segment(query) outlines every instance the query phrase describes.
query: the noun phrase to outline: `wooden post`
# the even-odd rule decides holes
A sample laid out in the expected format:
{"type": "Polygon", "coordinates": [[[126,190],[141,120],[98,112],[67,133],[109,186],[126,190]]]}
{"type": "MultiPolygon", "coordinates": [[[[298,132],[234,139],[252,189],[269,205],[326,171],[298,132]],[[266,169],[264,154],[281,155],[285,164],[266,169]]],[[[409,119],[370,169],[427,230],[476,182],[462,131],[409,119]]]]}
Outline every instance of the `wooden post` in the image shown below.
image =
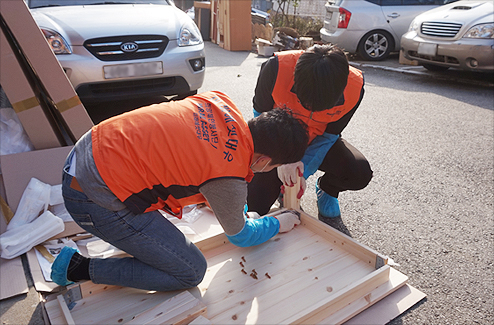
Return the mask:
{"type": "Polygon", "coordinates": [[[67,305],[63,296],[64,295],[60,295],[56,297],[58,298],[57,299],[61,309],[64,317],[68,325],[75,325],[75,323],[73,319],[69,309],[67,305]]]}
{"type": "Polygon", "coordinates": [[[300,199],[296,198],[299,191],[300,185],[300,177],[298,177],[297,181],[293,187],[291,187],[285,186],[285,192],[283,198],[283,207],[287,209],[299,210],[300,208],[300,199]]]}

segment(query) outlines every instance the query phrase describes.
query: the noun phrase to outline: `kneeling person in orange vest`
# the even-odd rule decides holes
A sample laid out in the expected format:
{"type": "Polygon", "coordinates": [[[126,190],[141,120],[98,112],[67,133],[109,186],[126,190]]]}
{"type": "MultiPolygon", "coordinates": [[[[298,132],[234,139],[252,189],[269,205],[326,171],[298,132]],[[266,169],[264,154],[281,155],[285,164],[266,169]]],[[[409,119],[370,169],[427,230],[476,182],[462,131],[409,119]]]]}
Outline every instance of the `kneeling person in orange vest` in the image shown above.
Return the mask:
{"type": "Polygon", "coordinates": [[[275,217],[247,218],[244,211],[247,195],[247,184],[257,172],[271,171],[280,165],[300,161],[307,147],[308,135],[305,125],[285,110],[272,110],[246,122],[238,109],[228,96],[219,92],[207,92],[178,101],[162,103],[140,108],[106,120],[95,126],[78,141],[69,155],[64,166],[62,188],[65,205],[75,222],[87,231],[131,255],[123,258],[85,258],[74,249],[65,247],[53,263],[51,277],[58,285],[67,285],[73,282],[86,279],[98,284],[118,285],[148,290],[167,291],[193,287],[202,282],[207,266],[203,253],[157,210],[164,210],[180,218],[182,207],[207,201],[231,242],[242,247],[261,244],[280,232],[290,231],[300,221],[293,213],[283,213],[275,217]]]}

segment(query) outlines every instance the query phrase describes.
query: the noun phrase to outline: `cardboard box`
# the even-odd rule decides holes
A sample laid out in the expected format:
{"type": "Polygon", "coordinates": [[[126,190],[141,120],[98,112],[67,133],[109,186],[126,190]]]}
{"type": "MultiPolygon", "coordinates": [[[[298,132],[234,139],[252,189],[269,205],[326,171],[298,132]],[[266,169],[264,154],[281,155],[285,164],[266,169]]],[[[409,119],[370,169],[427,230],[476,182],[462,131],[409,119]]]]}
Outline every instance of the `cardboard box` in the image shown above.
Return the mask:
{"type": "MultiPolygon", "coordinates": [[[[26,4],[23,0],[0,1],[0,11],[5,21],[18,42],[20,47],[43,84],[49,95],[56,105],[63,118],[76,139],[78,139],[93,126],[92,120],[90,118],[76,93],[41,31],[34,20],[26,4]]],[[[8,92],[5,86],[7,95],[11,103],[18,104],[16,100],[10,98],[14,95],[10,86],[8,92]]],[[[21,88],[16,90],[24,93],[25,89],[21,88]]],[[[31,96],[24,96],[24,100],[33,97],[31,96]]],[[[29,135],[28,127],[24,126],[29,135]]],[[[1,86],[4,87],[4,81],[1,86]]]]}
{"type": "Polygon", "coordinates": [[[250,51],[252,47],[251,39],[252,35],[251,28],[252,23],[251,14],[251,0],[224,1],[218,0],[213,0],[211,8],[212,40],[220,46],[227,50],[234,51],[250,51]]]}
{"type": "Polygon", "coordinates": [[[0,165],[2,169],[6,194],[6,199],[8,204],[14,213],[16,210],[21,197],[31,178],[34,177],[47,184],[54,185],[61,184],[62,176],[62,169],[66,158],[72,147],[68,146],[65,147],[53,148],[0,156],[0,165]]]}
{"type": "MultiPolygon", "coordinates": [[[[28,292],[28,285],[25,277],[21,258],[18,257],[14,259],[8,260],[0,258],[0,300],[6,299],[16,295],[23,294],[28,292]]],[[[0,234],[4,232],[7,225],[7,221],[11,218],[13,213],[1,196],[0,198],[0,234]]]]}
{"type": "MultiPolygon", "coordinates": [[[[65,160],[72,147],[70,146],[61,147],[0,156],[0,163],[4,178],[7,202],[14,213],[25,189],[32,177],[34,177],[47,184],[54,185],[60,184],[62,180],[62,171],[65,160]]],[[[45,281],[38,263],[34,250],[32,248],[27,254],[29,264],[35,287],[37,291],[50,292],[59,286],[53,283],[45,281]]],[[[25,280],[24,272],[15,271],[19,266],[3,265],[5,263],[11,263],[2,259],[2,275],[8,278],[8,280],[1,278],[2,288],[4,283],[11,281],[18,281],[25,280]]],[[[65,223],[65,231],[59,236],[67,236],[84,232],[74,221],[65,223]]],[[[18,259],[20,264],[20,257],[10,261],[18,259]]]]}
{"type": "Polygon", "coordinates": [[[59,147],[60,143],[52,127],[48,121],[32,90],[30,85],[25,77],[23,72],[2,30],[0,32],[0,83],[6,94],[35,149],[42,149],[59,147]]]}

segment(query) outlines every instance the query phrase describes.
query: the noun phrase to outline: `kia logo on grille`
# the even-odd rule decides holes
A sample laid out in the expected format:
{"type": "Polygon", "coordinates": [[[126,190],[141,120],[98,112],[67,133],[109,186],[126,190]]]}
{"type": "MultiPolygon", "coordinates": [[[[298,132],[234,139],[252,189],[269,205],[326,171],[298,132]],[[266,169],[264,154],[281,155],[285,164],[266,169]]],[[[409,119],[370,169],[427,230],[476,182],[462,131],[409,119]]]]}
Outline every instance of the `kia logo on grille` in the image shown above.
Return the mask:
{"type": "Polygon", "coordinates": [[[134,52],[138,50],[138,45],[136,43],[132,42],[128,42],[121,44],[121,46],[120,47],[123,52],[128,52],[126,53],[134,52]]]}

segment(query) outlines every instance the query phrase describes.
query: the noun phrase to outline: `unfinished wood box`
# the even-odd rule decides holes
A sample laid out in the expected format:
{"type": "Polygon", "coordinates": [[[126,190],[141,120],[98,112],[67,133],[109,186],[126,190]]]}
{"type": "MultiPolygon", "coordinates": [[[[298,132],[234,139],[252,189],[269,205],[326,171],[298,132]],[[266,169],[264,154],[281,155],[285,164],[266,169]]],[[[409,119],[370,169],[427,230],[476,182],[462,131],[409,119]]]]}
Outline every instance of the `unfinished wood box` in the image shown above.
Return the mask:
{"type": "MultiPolygon", "coordinates": [[[[407,277],[388,266],[386,257],[346,236],[299,210],[301,223],[290,232],[277,235],[264,244],[246,248],[237,247],[230,243],[223,233],[195,242],[207,257],[208,267],[204,280],[198,287],[188,291],[206,308],[200,315],[210,320],[212,324],[337,324],[345,321],[406,284],[407,277]]],[[[181,292],[149,292],[135,289],[93,284],[88,282],[72,287],[66,295],[68,306],[60,297],[44,303],[51,324],[126,324],[149,310],[156,310],[155,316],[171,308],[167,300],[181,292]],[[71,311],[68,305],[74,305],[71,311]]],[[[147,317],[149,323],[160,324],[159,318],[147,317]]],[[[192,315],[184,323],[192,321],[192,315]]],[[[280,214],[282,209],[271,215],[280,214]]],[[[191,308],[191,314],[197,310],[191,308]]]]}

